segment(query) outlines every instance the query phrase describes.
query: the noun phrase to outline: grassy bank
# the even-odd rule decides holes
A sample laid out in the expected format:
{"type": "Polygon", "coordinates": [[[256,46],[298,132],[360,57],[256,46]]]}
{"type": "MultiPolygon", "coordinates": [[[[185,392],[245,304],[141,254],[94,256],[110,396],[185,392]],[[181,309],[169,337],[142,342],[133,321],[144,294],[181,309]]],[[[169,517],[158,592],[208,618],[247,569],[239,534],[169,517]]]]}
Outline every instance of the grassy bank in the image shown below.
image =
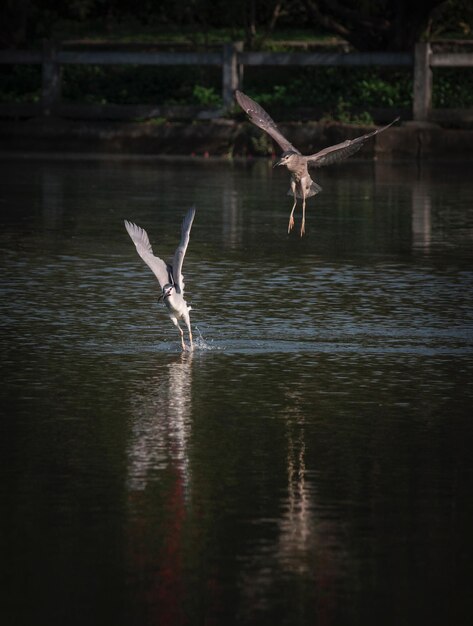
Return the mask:
{"type": "MultiPolygon", "coordinates": [[[[409,68],[363,67],[245,67],[244,90],[266,106],[303,107],[315,109],[319,117],[341,121],[370,122],[369,108],[410,108],[412,104],[412,72],[409,68]]],[[[72,65],[62,67],[62,99],[70,103],[185,105],[221,106],[221,70],[213,67],[158,67],[72,65]]],[[[106,34],[104,24],[86,25],[62,24],[61,29],[64,46],[98,45],[112,48],[119,46],[134,44],[156,49],[179,50],[186,48],[193,50],[211,48],[242,37],[243,33],[235,29],[224,29],[201,33],[189,31],[161,31],[150,28],[135,29],[131,24],[116,25],[112,33],[106,34]]],[[[433,107],[457,108],[473,107],[473,73],[467,68],[436,68],[434,72],[433,107]]],[[[40,100],[41,72],[37,65],[0,66],[0,102],[36,102],[40,100]]],[[[314,36],[307,31],[280,31],[260,42],[260,48],[267,50],[347,49],[347,45],[341,40],[325,36],[314,36]]]]}

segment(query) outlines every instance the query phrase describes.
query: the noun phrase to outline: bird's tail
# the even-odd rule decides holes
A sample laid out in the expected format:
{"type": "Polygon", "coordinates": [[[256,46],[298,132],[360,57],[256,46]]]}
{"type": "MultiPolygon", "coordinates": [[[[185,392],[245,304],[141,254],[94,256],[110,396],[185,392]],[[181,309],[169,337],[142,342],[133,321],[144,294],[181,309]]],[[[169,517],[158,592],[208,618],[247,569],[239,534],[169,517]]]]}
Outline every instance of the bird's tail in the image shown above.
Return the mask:
{"type": "MultiPolygon", "coordinates": [[[[311,179],[310,180],[310,185],[306,190],[306,192],[305,197],[308,198],[313,196],[321,192],[322,191],[322,187],[316,183],[311,179]]],[[[302,194],[299,188],[296,188],[296,197],[302,199],[302,194]]],[[[293,192],[290,188],[287,195],[293,196],[293,192]]]]}

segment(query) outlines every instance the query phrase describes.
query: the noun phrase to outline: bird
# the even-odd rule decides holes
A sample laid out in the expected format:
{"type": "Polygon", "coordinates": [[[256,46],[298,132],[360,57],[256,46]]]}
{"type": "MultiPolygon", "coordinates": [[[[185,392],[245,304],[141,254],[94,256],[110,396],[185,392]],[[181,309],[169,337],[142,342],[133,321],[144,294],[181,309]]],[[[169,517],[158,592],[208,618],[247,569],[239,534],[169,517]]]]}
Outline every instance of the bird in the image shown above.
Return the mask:
{"type": "Polygon", "coordinates": [[[359,150],[366,142],[370,138],[382,132],[398,121],[399,116],[389,124],[352,140],[348,140],[325,148],[314,154],[305,156],[286,139],[268,113],[256,102],[239,90],[235,90],[235,97],[240,106],[247,114],[251,122],[269,134],[279,145],[283,151],[280,158],[273,167],[285,165],[291,174],[291,185],[287,195],[293,195],[294,201],[290,215],[288,227],[289,234],[294,226],[294,211],[296,207],[298,198],[302,198],[302,220],[300,234],[302,238],[305,232],[305,217],[306,199],[319,193],[322,189],[317,183],[313,181],[308,171],[308,167],[320,167],[340,161],[350,156],[359,150]]]}
{"type": "Polygon", "coordinates": [[[162,300],[167,308],[171,320],[178,330],[180,335],[182,350],[186,351],[183,331],[179,324],[179,320],[183,320],[187,326],[189,337],[189,351],[193,351],[193,339],[189,313],[191,309],[184,299],[184,281],[182,273],[183,263],[190,237],[190,233],[196,211],[195,207],[191,207],[187,212],[183,220],[181,230],[181,240],[170,262],[166,263],[160,258],[154,255],[147,232],[142,228],[124,219],[125,227],[135,246],[139,255],[152,271],[158,280],[162,291],[157,301],[162,300]]]}

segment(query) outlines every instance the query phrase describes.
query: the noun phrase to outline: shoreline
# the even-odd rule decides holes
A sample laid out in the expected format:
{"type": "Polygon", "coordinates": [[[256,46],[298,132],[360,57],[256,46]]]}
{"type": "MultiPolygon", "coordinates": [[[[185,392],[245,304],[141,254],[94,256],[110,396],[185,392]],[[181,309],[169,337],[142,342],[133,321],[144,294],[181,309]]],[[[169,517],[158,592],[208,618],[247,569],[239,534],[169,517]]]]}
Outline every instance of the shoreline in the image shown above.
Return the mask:
{"type": "MultiPolygon", "coordinates": [[[[200,158],[214,162],[263,158],[271,158],[277,152],[268,136],[250,123],[224,119],[196,123],[172,122],[155,123],[150,122],[79,121],[56,118],[37,118],[24,121],[0,121],[0,149],[2,154],[12,156],[18,153],[28,154],[73,154],[79,157],[98,158],[108,155],[148,158],[171,158],[176,160],[200,158]]],[[[459,129],[446,129],[433,124],[422,124],[409,121],[393,127],[375,137],[350,159],[393,160],[473,160],[473,130],[459,129]]],[[[372,130],[374,126],[358,126],[334,122],[292,122],[279,125],[284,134],[305,154],[312,154],[323,148],[361,135],[372,130]]]]}

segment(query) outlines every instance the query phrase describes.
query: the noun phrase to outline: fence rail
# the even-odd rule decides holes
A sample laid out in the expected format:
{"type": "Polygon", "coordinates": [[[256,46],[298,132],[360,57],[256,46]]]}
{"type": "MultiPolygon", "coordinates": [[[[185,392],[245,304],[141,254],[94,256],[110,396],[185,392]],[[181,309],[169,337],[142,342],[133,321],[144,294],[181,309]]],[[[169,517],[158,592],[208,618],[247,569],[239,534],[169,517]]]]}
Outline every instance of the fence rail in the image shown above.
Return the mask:
{"type": "Polygon", "coordinates": [[[254,66],[262,65],[283,66],[368,66],[376,65],[391,66],[405,66],[412,65],[414,56],[408,53],[337,53],[323,52],[311,53],[293,52],[285,53],[263,52],[243,52],[238,55],[238,62],[243,65],[254,66]]]}
{"type": "Polygon", "coordinates": [[[244,66],[371,66],[410,67],[414,70],[412,118],[418,122],[438,121],[473,121],[473,109],[432,109],[433,67],[473,67],[473,53],[435,53],[429,43],[420,43],[416,45],[414,53],[342,53],[318,52],[314,53],[292,52],[284,53],[262,52],[245,52],[241,41],[223,45],[221,50],[216,52],[144,52],[110,51],[73,51],[61,50],[54,44],[46,43],[42,51],[0,51],[0,64],[40,64],[42,68],[42,83],[41,102],[35,105],[4,103],[0,104],[0,116],[9,116],[34,115],[60,115],[78,117],[101,117],[122,118],[159,116],[176,117],[190,117],[203,119],[222,116],[233,103],[234,90],[242,87],[244,66]],[[61,66],[78,64],[105,65],[173,66],[220,66],[222,70],[222,91],[223,109],[205,110],[201,107],[172,107],[148,105],[93,105],[67,104],[61,101],[61,66]]]}

